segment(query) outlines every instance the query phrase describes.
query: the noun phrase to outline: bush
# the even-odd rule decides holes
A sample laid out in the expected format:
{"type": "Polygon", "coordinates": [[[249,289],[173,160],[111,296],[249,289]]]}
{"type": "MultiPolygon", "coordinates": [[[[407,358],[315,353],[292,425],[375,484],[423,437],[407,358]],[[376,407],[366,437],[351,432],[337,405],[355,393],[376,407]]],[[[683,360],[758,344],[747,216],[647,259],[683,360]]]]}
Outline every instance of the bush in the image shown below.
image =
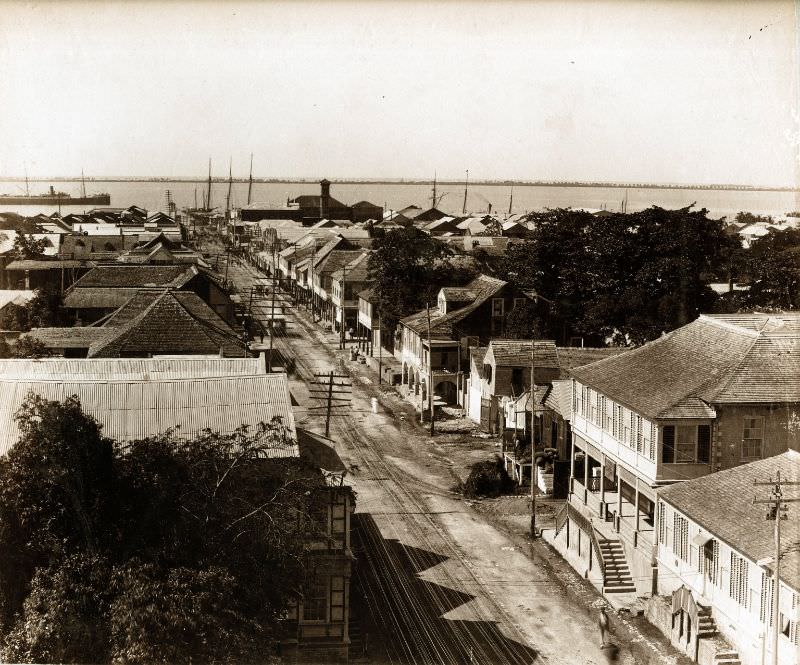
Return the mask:
{"type": "Polygon", "coordinates": [[[463,486],[463,495],[469,498],[486,497],[496,497],[508,491],[513,487],[513,483],[507,473],[502,460],[498,455],[494,459],[473,464],[469,475],[463,486]]]}

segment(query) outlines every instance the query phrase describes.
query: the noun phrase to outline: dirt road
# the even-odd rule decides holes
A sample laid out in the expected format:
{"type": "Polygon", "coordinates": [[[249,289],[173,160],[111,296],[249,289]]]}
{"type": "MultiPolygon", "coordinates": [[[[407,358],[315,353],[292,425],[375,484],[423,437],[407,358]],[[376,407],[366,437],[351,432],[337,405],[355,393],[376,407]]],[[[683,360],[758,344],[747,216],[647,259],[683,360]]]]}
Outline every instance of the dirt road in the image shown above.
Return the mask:
{"type": "MultiPolygon", "coordinates": [[[[349,470],[347,480],[357,492],[357,530],[363,549],[357,554],[358,581],[374,625],[381,637],[380,651],[392,663],[501,664],[548,663],[553,665],[607,663],[600,646],[600,635],[592,617],[565,594],[561,583],[449,489],[455,479],[433,458],[428,437],[402,412],[382,406],[374,414],[369,403],[376,389],[363,381],[353,380],[352,403],[331,421],[331,441],[349,470]]],[[[293,310],[287,335],[275,339],[275,347],[297,362],[289,383],[295,400],[298,426],[321,434],[325,422],[312,407],[317,403],[308,390],[315,373],[333,370],[346,374],[347,366],[332,334],[321,331],[303,311],[293,310]]],[[[252,267],[235,264],[230,276],[244,292],[258,275],[252,267]]],[[[637,661],[624,646],[617,662],[631,664],[637,661]]],[[[270,304],[256,304],[255,315],[265,315],[270,304]]],[[[670,657],[656,662],[675,662],[670,657]]]]}

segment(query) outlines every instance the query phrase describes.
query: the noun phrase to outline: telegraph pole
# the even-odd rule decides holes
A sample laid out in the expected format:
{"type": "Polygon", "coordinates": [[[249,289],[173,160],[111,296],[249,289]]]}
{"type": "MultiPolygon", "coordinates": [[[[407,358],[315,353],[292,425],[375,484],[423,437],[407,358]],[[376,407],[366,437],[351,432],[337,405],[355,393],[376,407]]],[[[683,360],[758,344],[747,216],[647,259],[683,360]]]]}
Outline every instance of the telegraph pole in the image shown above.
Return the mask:
{"type": "Polygon", "coordinates": [[[330,372],[322,373],[315,373],[316,380],[311,382],[312,386],[322,386],[322,388],[312,387],[309,390],[313,399],[324,400],[324,404],[317,406],[310,407],[310,411],[324,409],[326,413],[325,437],[329,437],[330,429],[330,423],[333,409],[337,407],[346,406],[350,405],[351,401],[350,397],[352,384],[347,382],[348,376],[336,374],[332,369],[330,372]],[[345,379],[344,381],[338,382],[333,381],[336,378],[345,379]]]}
{"type": "Polygon", "coordinates": [[[431,329],[430,309],[429,304],[426,304],[427,328],[427,333],[429,349],[428,358],[428,397],[430,416],[430,435],[434,437],[434,411],[433,388],[432,352],[431,329]]]}
{"type": "MultiPolygon", "coordinates": [[[[378,333],[379,347],[378,362],[379,386],[382,381],[382,337],[383,333],[382,328],[382,319],[381,314],[379,309],[378,320],[379,335],[378,333]]],[[[373,342],[374,340],[374,335],[370,329],[370,333],[373,334],[373,342]]]]}
{"type": "Polygon", "coordinates": [[[346,318],[345,313],[346,283],[346,263],[343,267],[342,286],[340,299],[341,307],[340,305],[341,314],[339,342],[339,349],[346,349],[345,338],[345,322],[346,318]]]}
{"type": "Polygon", "coordinates": [[[775,521],[774,537],[775,545],[774,564],[772,610],[773,637],[772,656],[772,665],[778,665],[779,661],[778,653],[780,628],[779,605],[780,573],[780,553],[781,521],[788,519],[788,503],[800,502],[800,497],[784,498],[783,493],[783,486],[800,486],[800,482],[795,481],[781,480],[780,471],[777,471],[775,482],[771,478],[767,481],[754,481],[754,486],[772,486],[771,498],[761,499],[754,498],[753,504],[764,504],[768,505],[766,519],[775,521]]]}
{"type": "Polygon", "coordinates": [[[536,388],[535,381],[535,339],[532,339],[530,375],[530,398],[532,415],[531,422],[531,512],[530,535],[533,540],[537,537],[536,520],[536,500],[537,478],[537,466],[535,458],[536,438],[536,411],[535,392],[536,388]]]}
{"type": "Polygon", "coordinates": [[[272,366],[273,344],[275,324],[275,310],[276,284],[277,272],[275,268],[275,244],[273,241],[272,246],[272,262],[273,266],[272,275],[271,302],[270,325],[270,340],[268,362],[268,371],[272,373],[272,366]]]}

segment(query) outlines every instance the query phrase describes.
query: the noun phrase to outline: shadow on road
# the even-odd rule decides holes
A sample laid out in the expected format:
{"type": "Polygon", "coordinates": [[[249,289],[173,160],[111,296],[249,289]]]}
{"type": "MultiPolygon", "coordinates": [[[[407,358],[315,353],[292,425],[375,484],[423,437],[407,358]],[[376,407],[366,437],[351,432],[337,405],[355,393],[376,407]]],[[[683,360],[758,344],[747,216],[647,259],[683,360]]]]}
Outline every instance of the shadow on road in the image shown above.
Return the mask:
{"type": "MultiPolygon", "coordinates": [[[[493,621],[447,619],[444,615],[472,601],[474,596],[422,579],[419,574],[449,559],[434,552],[403,544],[395,539],[385,539],[370,514],[359,513],[354,515],[353,540],[356,556],[353,590],[353,611],[359,616],[369,645],[377,645],[375,650],[388,652],[390,661],[403,663],[484,664],[531,664],[538,654],[535,650],[504,635],[493,621]]],[[[460,577],[469,575],[465,569],[460,577]]]]}

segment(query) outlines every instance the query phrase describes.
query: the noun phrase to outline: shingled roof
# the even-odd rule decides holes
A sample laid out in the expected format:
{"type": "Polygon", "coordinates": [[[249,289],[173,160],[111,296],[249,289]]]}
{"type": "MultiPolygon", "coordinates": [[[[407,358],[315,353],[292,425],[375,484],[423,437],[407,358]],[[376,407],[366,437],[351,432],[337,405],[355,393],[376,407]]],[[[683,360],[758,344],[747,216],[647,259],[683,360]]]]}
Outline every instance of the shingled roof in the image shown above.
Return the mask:
{"type": "Polygon", "coordinates": [[[138,357],[150,355],[209,355],[221,353],[228,356],[244,356],[244,344],[226,322],[221,318],[198,296],[192,292],[165,291],[161,293],[144,291],[134,297],[108,320],[103,329],[116,331],[108,337],[90,347],[88,357],[138,357]]]}
{"type": "MultiPolygon", "coordinates": [[[[437,339],[450,339],[453,332],[453,324],[457,323],[474,311],[503,288],[508,282],[481,274],[464,287],[475,292],[476,296],[472,302],[464,307],[454,310],[443,315],[438,308],[430,310],[431,328],[431,337],[437,339]]],[[[427,314],[426,309],[401,319],[401,324],[420,334],[427,334],[427,314]]]]}
{"type": "Polygon", "coordinates": [[[534,347],[535,362],[536,367],[559,368],[559,359],[554,340],[517,340],[495,339],[490,341],[485,362],[493,359],[495,366],[500,367],[528,367],[531,363],[531,352],[534,347]]]}
{"type": "Polygon", "coordinates": [[[697,320],[639,348],[571,370],[576,379],[647,417],[653,418],[714,417],[713,403],[800,403],[800,313],[781,314],[719,315],[701,315],[697,320]]]}
{"type": "Polygon", "coordinates": [[[130,288],[153,287],[165,287],[180,288],[201,272],[195,265],[114,264],[97,266],[75,282],[72,289],[87,288],[130,288]]]}
{"type": "MultiPolygon", "coordinates": [[[[782,454],[672,485],[659,491],[659,497],[673,506],[716,538],[723,541],[754,562],[774,556],[774,522],[764,520],[764,508],[752,504],[754,489],[753,482],[774,478],[779,470],[783,479],[800,482],[800,452],[790,450],[782,454]]],[[[795,590],[800,592],[800,520],[791,518],[781,523],[782,539],[781,580],[795,590]]]]}
{"type": "Polygon", "coordinates": [[[335,271],[332,275],[333,279],[338,281],[344,277],[347,281],[364,282],[368,281],[368,264],[369,252],[363,252],[353,260],[346,264],[346,276],[343,268],[335,271]]]}

